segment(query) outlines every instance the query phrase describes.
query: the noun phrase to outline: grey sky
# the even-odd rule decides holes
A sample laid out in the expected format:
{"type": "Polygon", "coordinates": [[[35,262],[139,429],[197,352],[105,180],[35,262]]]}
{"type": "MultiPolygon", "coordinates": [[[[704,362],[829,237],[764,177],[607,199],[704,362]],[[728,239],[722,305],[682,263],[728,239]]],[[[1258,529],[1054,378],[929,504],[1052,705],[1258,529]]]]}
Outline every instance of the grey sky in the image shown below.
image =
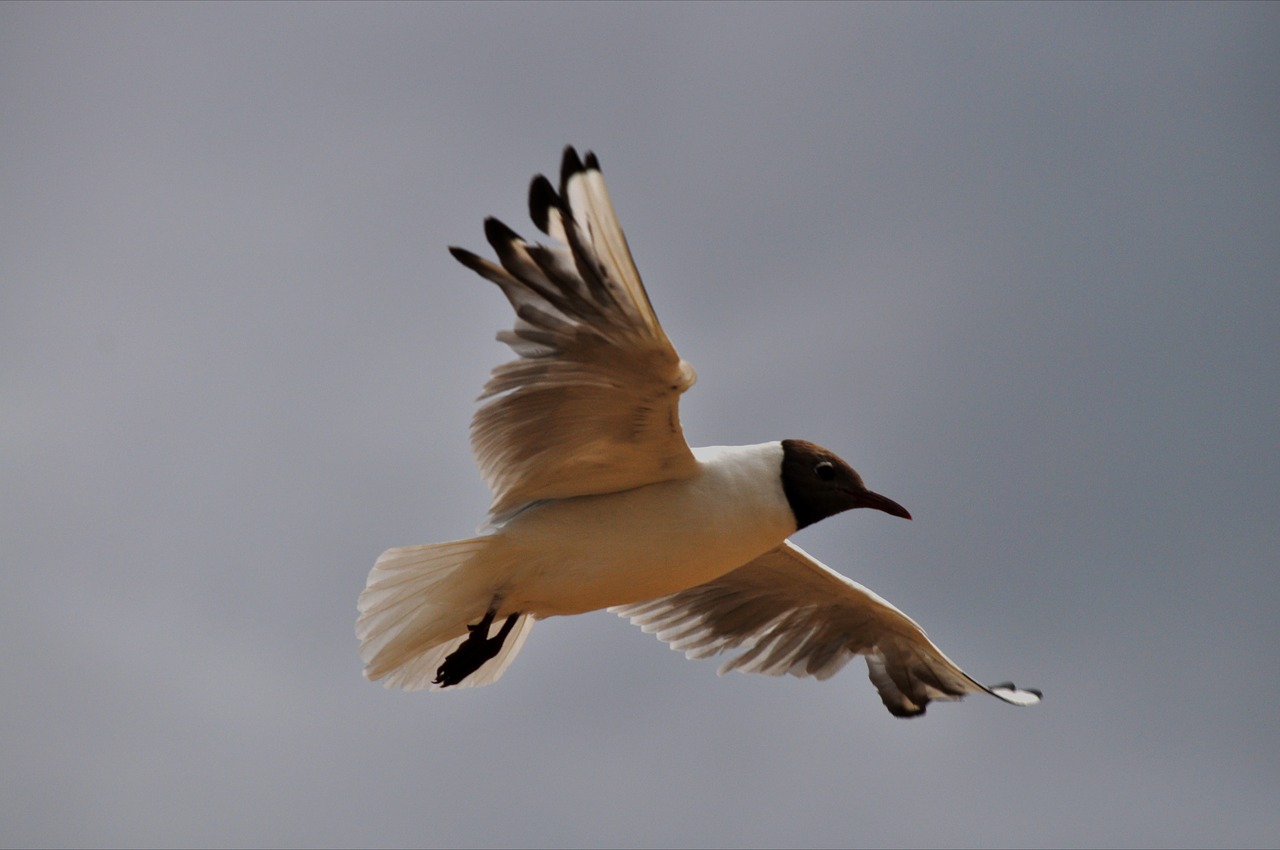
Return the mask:
{"type": "Polygon", "coordinates": [[[0,604],[0,662],[6,684],[0,812],[4,845],[1274,846],[1280,833],[1280,582],[1276,482],[1280,475],[1280,7],[1275,4],[739,5],[7,4],[0,5],[0,552],[9,584],[0,604]],[[909,524],[862,512],[823,522],[796,538],[812,554],[897,603],[976,678],[1044,688],[1045,703],[1026,711],[975,698],[905,722],[887,715],[858,661],[828,683],[736,675],[721,678],[606,612],[541,624],[500,684],[467,692],[402,695],[363,681],[353,628],[356,595],[383,548],[469,536],[488,503],[466,443],[473,398],[506,351],[492,336],[511,319],[499,291],[451,261],[446,245],[485,249],[481,221],[492,214],[530,235],[523,194],[533,172],[554,172],[564,143],[595,149],[659,317],[700,380],[681,405],[686,434],[697,445],[802,437],[830,445],[917,518],[909,524]]]}

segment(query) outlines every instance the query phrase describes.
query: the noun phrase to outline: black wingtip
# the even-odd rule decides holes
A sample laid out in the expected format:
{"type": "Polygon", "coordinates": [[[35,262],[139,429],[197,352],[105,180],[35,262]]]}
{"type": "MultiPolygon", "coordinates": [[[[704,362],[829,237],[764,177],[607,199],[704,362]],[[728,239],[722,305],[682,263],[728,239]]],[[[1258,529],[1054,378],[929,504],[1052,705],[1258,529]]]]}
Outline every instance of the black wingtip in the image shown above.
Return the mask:
{"type": "Polygon", "coordinates": [[[530,186],[528,203],[531,218],[540,231],[549,235],[549,213],[551,209],[559,207],[559,197],[549,180],[543,174],[538,174],[533,179],[530,186]]]}
{"type": "Polygon", "coordinates": [[[898,718],[908,719],[923,716],[926,712],[927,702],[923,705],[912,707],[894,704],[884,701],[886,707],[892,715],[898,718]]]}
{"type": "Polygon", "coordinates": [[[1010,681],[988,686],[992,689],[1002,689],[1014,691],[1021,691],[1035,695],[1038,698],[1043,699],[1043,693],[1040,689],[1032,688],[1020,688],[1010,681]]]}
{"type": "Polygon", "coordinates": [[[592,170],[601,171],[599,160],[593,151],[586,151],[585,156],[584,165],[587,170],[592,170]]]}
{"type": "Polygon", "coordinates": [[[485,235],[491,246],[500,251],[512,242],[523,241],[517,233],[498,219],[493,217],[487,217],[484,223],[485,235]]]}
{"type": "Polygon", "coordinates": [[[486,262],[476,254],[468,250],[455,246],[449,246],[448,250],[455,260],[475,272],[482,275],[486,275],[485,268],[486,262]]]}
{"type": "Polygon", "coordinates": [[[1037,705],[1043,698],[1043,692],[1037,689],[1029,688],[1017,688],[1011,681],[986,688],[992,695],[1007,703],[1017,706],[1030,706],[1037,705]]]}
{"type": "Polygon", "coordinates": [[[582,162],[574,146],[566,146],[562,159],[561,170],[561,188],[562,192],[572,176],[585,170],[582,162]]]}

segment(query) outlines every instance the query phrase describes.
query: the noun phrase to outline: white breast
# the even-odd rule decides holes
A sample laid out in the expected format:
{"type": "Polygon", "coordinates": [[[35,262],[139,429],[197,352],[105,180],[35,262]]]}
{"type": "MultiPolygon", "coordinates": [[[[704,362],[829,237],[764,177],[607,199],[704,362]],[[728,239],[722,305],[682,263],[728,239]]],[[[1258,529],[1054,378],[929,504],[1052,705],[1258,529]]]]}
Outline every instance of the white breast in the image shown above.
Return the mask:
{"type": "Polygon", "coordinates": [[[499,593],[503,598],[502,610],[543,616],[578,613],[662,596],[704,583],[742,565],[778,544],[795,530],[795,521],[783,491],[780,475],[783,448],[777,442],[752,446],[694,449],[699,469],[693,478],[658,483],[617,493],[562,499],[538,504],[516,516],[495,534],[512,569],[499,593]]]}

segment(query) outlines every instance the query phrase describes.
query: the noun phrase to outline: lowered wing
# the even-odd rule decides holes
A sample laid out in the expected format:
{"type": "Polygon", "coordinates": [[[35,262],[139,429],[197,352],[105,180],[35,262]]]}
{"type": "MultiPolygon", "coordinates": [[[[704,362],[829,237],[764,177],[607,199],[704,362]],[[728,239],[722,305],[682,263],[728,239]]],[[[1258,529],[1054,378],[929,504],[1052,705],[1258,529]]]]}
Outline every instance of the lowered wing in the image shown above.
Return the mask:
{"type": "Polygon", "coordinates": [[[888,710],[899,718],[921,715],[931,700],[957,700],[970,693],[986,693],[1018,706],[1039,703],[1040,691],[1016,689],[1012,684],[986,686],[971,678],[940,651],[914,621],[876,594],[821,564],[788,540],[745,565],[714,580],[667,597],[609,609],[694,659],[744,647],[746,651],[722,663],[720,674],[731,670],[829,678],[857,654],[866,658],[870,676],[888,710]]]}

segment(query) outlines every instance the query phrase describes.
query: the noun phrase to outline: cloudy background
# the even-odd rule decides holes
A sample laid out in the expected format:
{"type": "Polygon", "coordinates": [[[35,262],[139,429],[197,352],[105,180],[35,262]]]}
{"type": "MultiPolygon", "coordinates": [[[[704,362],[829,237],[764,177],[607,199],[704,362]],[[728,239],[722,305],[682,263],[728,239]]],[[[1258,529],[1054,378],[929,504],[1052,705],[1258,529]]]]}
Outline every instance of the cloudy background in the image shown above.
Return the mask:
{"type": "Polygon", "coordinates": [[[0,496],[1,841],[8,845],[697,845],[1274,845],[1280,833],[1280,522],[1280,5],[899,5],[6,5],[0,6],[0,496]],[[651,297],[671,338],[701,376],[681,411],[695,445],[804,437],[832,446],[917,517],[911,524],[859,511],[802,532],[801,545],[902,607],[975,677],[1045,689],[1034,710],[974,698],[905,722],[887,714],[857,661],[830,682],[714,674],[606,612],[542,623],[497,687],[443,694],[389,692],[362,679],[352,623],[367,571],[383,548],[470,536],[488,504],[466,441],[475,394],[507,350],[491,338],[511,317],[501,293],[450,260],[447,244],[484,249],[481,220],[492,213],[530,234],[523,198],[532,173],[556,170],[564,143],[597,150],[651,297]]]}

